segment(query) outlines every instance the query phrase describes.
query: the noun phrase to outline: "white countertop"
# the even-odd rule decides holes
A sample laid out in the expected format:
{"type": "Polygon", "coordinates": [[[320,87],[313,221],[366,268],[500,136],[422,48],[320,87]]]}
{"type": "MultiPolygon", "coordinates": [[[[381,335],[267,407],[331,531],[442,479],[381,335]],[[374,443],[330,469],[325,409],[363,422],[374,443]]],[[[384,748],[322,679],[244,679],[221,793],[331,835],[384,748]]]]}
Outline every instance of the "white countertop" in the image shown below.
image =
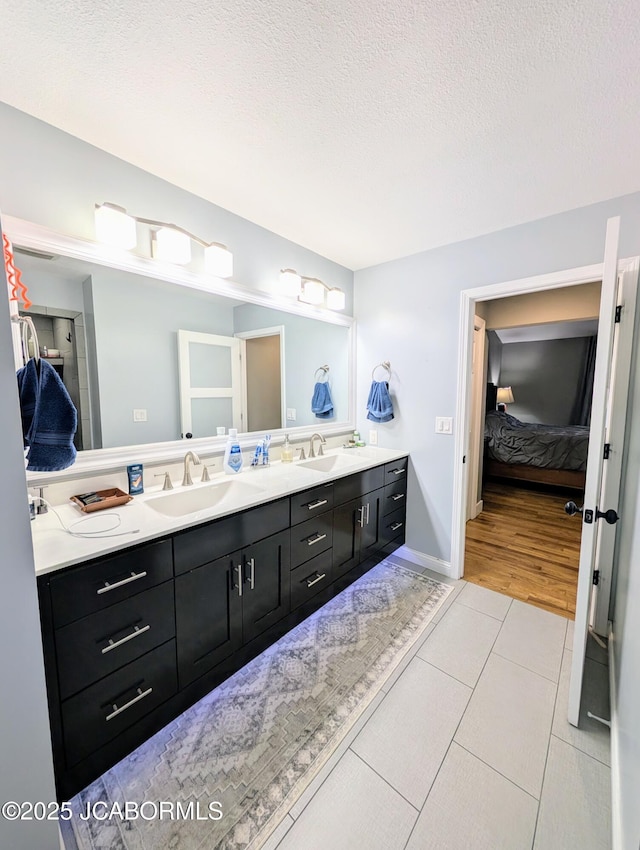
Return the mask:
{"type": "Polygon", "coordinates": [[[149,488],[126,505],[85,515],[71,503],[54,507],[67,528],[81,521],[74,530],[87,532],[115,524],[115,515],[120,516],[121,524],[109,533],[86,538],[73,536],[63,529],[55,513],[50,509],[47,514],[40,515],[31,523],[36,574],[41,575],[154,539],[222,517],[380,465],[406,456],[409,452],[370,447],[352,449],[340,449],[327,452],[325,457],[341,456],[345,465],[328,472],[305,468],[299,461],[289,464],[275,463],[267,468],[253,469],[245,466],[239,475],[231,476],[220,474],[212,476],[209,483],[199,483],[187,488],[176,486],[173,491],[163,492],[160,486],[149,488]],[[167,516],[153,509],[149,503],[172,494],[188,493],[216,486],[231,479],[247,485],[233,492],[234,487],[213,507],[180,516],[167,516]]]}

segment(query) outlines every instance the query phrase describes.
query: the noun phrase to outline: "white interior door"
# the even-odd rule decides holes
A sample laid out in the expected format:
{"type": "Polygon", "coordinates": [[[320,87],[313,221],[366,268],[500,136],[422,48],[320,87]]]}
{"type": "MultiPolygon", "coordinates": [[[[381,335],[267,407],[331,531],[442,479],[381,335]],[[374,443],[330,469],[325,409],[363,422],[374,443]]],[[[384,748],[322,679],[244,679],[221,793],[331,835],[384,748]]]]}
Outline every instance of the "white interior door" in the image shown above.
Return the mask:
{"type": "Polygon", "coordinates": [[[486,394],[484,368],[485,358],[486,324],[485,320],[476,315],[474,319],[472,362],[472,387],[469,438],[469,454],[467,496],[467,520],[476,518],[482,510],[480,487],[481,470],[480,465],[482,457],[481,448],[483,444],[483,426],[486,394]]]}
{"type": "Polygon", "coordinates": [[[231,426],[243,432],[242,413],[242,389],[240,359],[240,341],[236,338],[182,330],[178,330],[178,348],[181,430],[184,437],[189,433],[196,437],[215,436],[217,427],[224,427],[227,431],[231,426]]]}
{"type": "MultiPolygon", "coordinates": [[[[612,409],[610,404],[612,379],[616,374],[612,358],[617,350],[614,346],[616,309],[618,296],[618,248],[620,220],[618,216],[607,222],[593,394],[582,522],[582,529],[571,674],[568,709],[568,721],[577,727],[579,721],[584,667],[590,612],[592,605],[593,578],[596,567],[604,520],[597,517],[598,511],[606,511],[609,506],[603,506],[602,495],[604,452],[608,411],[612,409]]],[[[615,486],[614,471],[610,468],[607,473],[609,491],[615,486]]],[[[618,468],[617,486],[619,490],[620,472],[618,468]]],[[[628,386],[628,370],[626,380],[628,386]]]]}

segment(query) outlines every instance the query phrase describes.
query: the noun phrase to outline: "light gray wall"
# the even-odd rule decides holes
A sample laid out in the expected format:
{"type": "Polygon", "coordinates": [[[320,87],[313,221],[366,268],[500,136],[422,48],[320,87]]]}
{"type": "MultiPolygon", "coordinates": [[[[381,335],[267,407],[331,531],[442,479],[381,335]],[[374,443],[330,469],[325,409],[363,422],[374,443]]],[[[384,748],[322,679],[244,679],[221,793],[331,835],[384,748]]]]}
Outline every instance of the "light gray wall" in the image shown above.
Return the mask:
{"type": "Polygon", "coordinates": [[[104,269],[92,273],[92,286],[97,357],[102,448],[180,439],[180,432],[177,329],[233,336],[233,308],[208,294],[110,270],[104,269]],[[133,422],[133,408],[147,409],[147,422],[133,422]]]}
{"type": "MultiPolygon", "coordinates": [[[[358,425],[367,436],[365,408],[372,364],[390,358],[394,372],[392,382],[396,400],[396,420],[378,427],[380,445],[406,449],[411,453],[406,544],[420,552],[449,561],[451,541],[454,439],[434,433],[435,416],[455,416],[459,303],[461,290],[584,265],[602,262],[607,217],[621,215],[620,257],[640,255],[640,193],[636,193],[356,272],[355,279],[355,313],[358,324],[358,425]]],[[[640,381],[636,375],[628,432],[634,432],[625,480],[625,512],[620,521],[620,577],[614,615],[616,642],[621,661],[618,678],[621,745],[619,754],[623,804],[624,850],[637,850],[640,834],[640,816],[636,802],[640,780],[640,591],[640,511],[638,507],[638,482],[640,471],[640,381]]],[[[640,346],[636,341],[634,359],[640,355],[640,346]]]]}
{"type": "Polygon", "coordinates": [[[235,333],[283,324],[286,325],[285,336],[285,395],[287,408],[296,408],[297,418],[295,422],[285,422],[282,427],[329,424],[346,420],[349,414],[348,405],[348,365],[349,353],[347,328],[254,305],[245,305],[235,308],[235,333]],[[315,381],[320,379],[321,373],[315,376],[316,369],[325,364],[330,365],[329,378],[335,415],[331,420],[317,418],[310,410],[315,381]]]}
{"type": "Polygon", "coordinates": [[[582,375],[589,337],[512,343],[503,344],[499,386],[512,386],[515,402],[508,405],[508,412],[522,421],[555,425],[572,425],[571,416],[582,375]]]}
{"type": "MultiPolygon", "coordinates": [[[[351,271],[311,251],[150,174],[24,113],[0,102],[0,203],[3,213],[36,222],[62,232],[90,239],[95,239],[94,204],[109,201],[125,207],[132,215],[175,223],[204,239],[226,244],[234,254],[234,280],[258,289],[272,292],[281,268],[293,268],[305,275],[322,279],[328,285],[341,287],[347,295],[347,314],[352,312],[353,275],[351,271]]],[[[212,168],[225,166],[212,162],[212,168]]]]}
{"type": "MultiPolygon", "coordinates": [[[[0,369],[0,431],[2,438],[3,499],[0,514],[0,533],[2,541],[2,590],[0,598],[0,679],[2,683],[0,702],[0,801],[55,801],[55,794],[36,589],[22,445],[22,439],[8,309],[6,282],[3,269],[0,273],[0,369]]],[[[55,850],[59,847],[56,821],[10,821],[0,817],[0,846],[14,850],[55,850]]]]}

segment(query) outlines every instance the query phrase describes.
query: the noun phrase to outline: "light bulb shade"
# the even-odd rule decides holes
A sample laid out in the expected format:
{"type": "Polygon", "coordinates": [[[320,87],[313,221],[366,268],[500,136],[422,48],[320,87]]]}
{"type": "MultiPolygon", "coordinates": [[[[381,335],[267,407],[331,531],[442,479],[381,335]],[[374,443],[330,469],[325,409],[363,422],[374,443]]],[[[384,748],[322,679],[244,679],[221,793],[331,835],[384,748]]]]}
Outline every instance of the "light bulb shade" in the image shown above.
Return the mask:
{"type": "Polygon", "coordinates": [[[96,205],[95,214],[96,240],[113,247],[126,250],[134,248],[137,244],[136,221],[133,217],[127,214],[125,209],[112,204],[96,205]]]}
{"type": "Polygon", "coordinates": [[[346,305],[346,297],[344,291],[338,288],[331,288],[327,293],[326,300],[327,298],[327,307],[332,310],[344,310],[346,305]]]}
{"type": "Polygon", "coordinates": [[[514,403],[514,398],[512,389],[509,385],[508,387],[499,387],[497,390],[497,403],[503,403],[505,404],[514,403]]]}
{"type": "Polygon", "coordinates": [[[315,279],[306,279],[303,284],[303,291],[300,299],[310,304],[317,305],[323,303],[325,290],[324,284],[320,281],[315,279]]]}
{"type": "Polygon", "coordinates": [[[217,276],[221,278],[230,278],[233,274],[233,254],[224,245],[213,243],[204,248],[205,270],[209,273],[217,276]]]}
{"type": "Polygon", "coordinates": [[[291,269],[283,269],[280,273],[280,278],[279,283],[282,294],[293,297],[298,297],[301,292],[301,276],[295,271],[291,269]]]}
{"type": "Polygon", "coordinates": [[[184,265],[190,262],[191,258],[191,239],[187,234],[170,227],[162,227],[155,232],[153,241],[155,258],[161,261],[175,264],[184,265]]]}

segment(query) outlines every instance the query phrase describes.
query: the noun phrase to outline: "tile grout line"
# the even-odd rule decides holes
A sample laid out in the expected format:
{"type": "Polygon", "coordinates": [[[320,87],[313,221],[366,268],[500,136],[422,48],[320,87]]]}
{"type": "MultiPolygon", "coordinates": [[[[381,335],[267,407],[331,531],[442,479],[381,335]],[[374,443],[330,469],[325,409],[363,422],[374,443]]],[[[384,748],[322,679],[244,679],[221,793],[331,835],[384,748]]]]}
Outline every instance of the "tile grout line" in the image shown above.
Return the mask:
{"type": "Polygon", "coordinates": [[[500,776],[516,788],[526,794],[539,805],[539,798],[535,797],[535,795],[521,786],[511,778],[507,776],[495,767],[473,752],[467,747],[456,741],[456,745],[500,776]]]}
{"type": "Polygon", "coordinates": [[[492,650],[492,653],[501,658],[527,671],[536,675],[557,686],[559,685],[561,664],[563,663],[561,659],[560,668],[558,672],[558,679],[555,680],[537,670],[533,670],[525,665],[505,656],[498,652],[492,650]]]}
{"type": "Polygon", "coordinates": [[[361,762],[377,776],[395,793],[411,806],[418,816],[421,811],[412,803],[381,774],[373,767],[361,756],[356,751],[352,750],[350,745],[347,752],[350,752],[361,762]]]}
{"type": "Polygon", "coordinates": [[[555,738],[559,741],[569,746],[570,746],[578,752],[590,758],[597,763],[602,765],[610,770],[612,766],[606,762],[605,762],[578,746],[577,746],[571,742],[566,740],[552,731],[550,736],[555,738]]]}

